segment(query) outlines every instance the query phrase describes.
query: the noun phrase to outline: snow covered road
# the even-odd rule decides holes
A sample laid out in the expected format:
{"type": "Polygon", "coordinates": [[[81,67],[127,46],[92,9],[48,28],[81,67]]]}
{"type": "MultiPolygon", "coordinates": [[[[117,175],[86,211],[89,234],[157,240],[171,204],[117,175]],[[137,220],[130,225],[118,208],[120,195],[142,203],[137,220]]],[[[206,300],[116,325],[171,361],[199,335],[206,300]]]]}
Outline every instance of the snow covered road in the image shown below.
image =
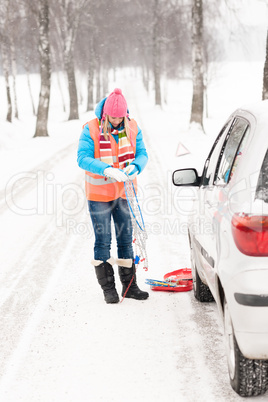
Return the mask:
{"type": "MultiPolygon", "coordinates": [[[[27,173],[21,183],[17,182],[5,195],[9,204],[0,203],[0,266],[0,320],[1,324],[0,341],[0,401],[7,402],[75,402],[130,402],[134,401],[207,402],[230,402],[243,400],[232,391],[229,384],[222,332],[215,303],[201,305],[194,299],[193,292],[181,293],[150,292],[150,298],[145,301],[126,300],[117,305],[106,305],[90,262],[92,258],[93,237],[83,192],[83,173],[76,165],[76,142],[59,152],[57,159],[51,157],[27,173]]],[[[174,131],[169,122],[174,110],[165,111],[154,109],[143,88],[134,79],[123,83],[122,87],[130,106],[131,113],[142,127],[150,159],[148,166],[140,178],[140,200],[149,236],[147,244],[149,272],[138,269],[138,283],[145,291],[144,278],[163,279],[163,274],[190,265],[186,226],[189,199],[186,194],[178,194],[171,184],[171,172],[177,161],[174,156],[179,139],[179,131],[185,131],[187,115],[182,113],[179,125],[174,131]],[[163,142],[163,135],[169,135],[170,141],[163,142]]],[[[246,400],[265,401],[268,395],[246,400]]],[[[78,139],[82,121],[77,123],[78,139]]],[[[116,277],[117,287],[122,288],[116,277]]]]}

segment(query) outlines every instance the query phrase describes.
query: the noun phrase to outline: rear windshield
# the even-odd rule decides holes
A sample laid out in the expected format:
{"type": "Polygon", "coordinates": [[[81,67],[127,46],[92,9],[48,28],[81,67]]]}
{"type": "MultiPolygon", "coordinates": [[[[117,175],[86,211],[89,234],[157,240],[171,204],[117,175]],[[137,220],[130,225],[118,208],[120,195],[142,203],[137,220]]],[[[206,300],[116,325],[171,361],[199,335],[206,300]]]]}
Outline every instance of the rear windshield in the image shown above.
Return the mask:
{"type": "Polygon", "coordinates": [[[267,203],[268,203],[268,150],[267,150],[261,169],[257,185],[256,194],[255,198],[258,199],[262,200],[267,203]]]}

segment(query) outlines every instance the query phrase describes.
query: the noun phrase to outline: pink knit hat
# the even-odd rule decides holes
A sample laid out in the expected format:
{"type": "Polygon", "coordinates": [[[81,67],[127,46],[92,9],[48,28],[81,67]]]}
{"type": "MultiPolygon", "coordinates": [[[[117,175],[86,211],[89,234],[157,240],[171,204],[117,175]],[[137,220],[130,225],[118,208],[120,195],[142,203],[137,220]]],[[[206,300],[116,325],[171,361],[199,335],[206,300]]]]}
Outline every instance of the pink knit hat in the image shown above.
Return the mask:
{"type": "Polygon", "coordinates": [[[128,116],[127,103],[125,98],[122,93],[121,89],[117,88],[107,97],[107,98],[104,105],[103,112],[103,116],[104,118],[106,114],[112,117],[123,117],[128,116]]]}

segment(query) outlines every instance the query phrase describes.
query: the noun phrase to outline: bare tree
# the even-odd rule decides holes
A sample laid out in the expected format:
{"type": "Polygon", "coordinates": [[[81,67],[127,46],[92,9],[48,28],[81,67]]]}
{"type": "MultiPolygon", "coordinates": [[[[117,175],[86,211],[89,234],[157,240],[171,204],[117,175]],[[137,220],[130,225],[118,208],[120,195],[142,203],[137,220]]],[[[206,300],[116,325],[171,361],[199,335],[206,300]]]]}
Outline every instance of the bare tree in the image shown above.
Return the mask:
{"type": "Polygon", "coordinates": [[[201,128],[203,128],[203,120],[204,98],[204,89],[203,66],[204,61],[203,56],[203,19],[202,0],[192,0],[192,68],[193,90],[192,103],[190,123],[194,122],[200,124],[201,128]]]}
{"type": "Polygon", "coordinates": [[[93,39],[93,35],[91,35],[89,39],[89,54],[88,71],[87,84],[88,82],[87,89],[87,110],[92,110],[94,106],[94,93],[93,89],[94,75],[94,69],[95,65],[94,60],[93,39]]]}
{"type": "MultiPolygon", "coordinates": [[[[96,63],[94,44],[95,39],[97,35],[96,32],[96,28],[94,22],[93,14],[90,12],[89,8],[85,14],[84,12],[84,19],[82,22],[82,30],[86,29],[88,39],[87,44],[87,57],[88,55],[87,64],[87,96],[86,111],[93,110],[94,106],[94,82],[96,63]]],[[[79,47],[77,48],[81,51],[79,47]]]]}
{"type": "Polygon", "coordinates": [[[267,30],[266,48],[266,57],[264,66],[263,79],[263,84],[262,99],[264,100],[268,99],[268,32],[267,30]]]}
{"type": "Polygon", "coordinates": [[[86,4],[89,3],[89,0],[61,0],[53,5],[53,15],[54,17],[58,35],[61,41],[65,68],[67,75],[69,94],[69,120],[75,119],[79,118],[77,88],[75,74],[74,56],[75,42],[79,23],[82,11],[83,11],[86,4]]]}
{"type": "Polygon", "coordinates": [[[39,67],[40,60],[38,48],[39,39],[39,35],[33,35],[33,32],[38,32],[38,3],[33,3],[29,0],[24,0],[16,4],[19,6],[20,19],[18,35],[14,38],[15,44],[15,48],[21,50],[17,53],[20,57],[18,63],[18,67],[26,73],[26,77],[29,93],[32,110],[33,115],[36,116],[36,109],[32,87],[31,82],[31,73],[35,72],[41,69],[39,67]]]}
{"type": "Polygon", "coordinates": [[[161,21],[161,17],[160,0],[154,0],[153,23],[153,72],[154,76],[155,98],[155,105],[161,106],[162,101],[161,98],[161,72],[160,68],[161,62],[161,38],[160,33],[161,21]]]}
{"type": "Polygon", "coordinates": [[[18,112],[17,89],[17,54],[15,42],[15,37],[19,35],[20,31],[20,21],[19,8],[15,0],[9,0],[10,7],[9,7],[7,32],[9,39],[9,50],[11,62],[11,69],[13,85],[12,84],[13,90],[13,103],[14,117],[17,118],[19,117],[18,112]]]}
{"type": "Polygon", "coordinates": [[[61,55],[61,52],[58,56],[57,51],[59,49],[56,49],[55,42],[52,42],[51,49],[51,63],[53,67],[53,64],[56,71],[56,74],[58,86],[62,102],[63,113],[64,112],[66,112],[66,108],[64,95],[61,81],[60,77],[59,68],[61,72],[62,71],[60,68],[59,59],[61,55]]]}
{"type": "Polygon", "coordinates": [[[6,119],[8,122],[12,122],[12,106],[10,89],[9,78],[9,62],[7,48],[6,40],[7,40],[6,36],[1,35],[1,47],[2,59],[4,76],[5,80],[6,90],[7,101],[8,109],[6,119]]]}
{"type": "Polygon", "coordinates": [[[139,28],[135,34],[137,38],[140,51],[143,73],[143,80],[145,88],[149,90],[149,77],[152,76],[154,85],[155,104],[161,106],[163,99],[161,87],[161,80],[164,75],[169,76],[178,77],[178,66],[184,66],[189,61],[190,57],[186,57],[189,52],[189,38],[185,34],[188,30],[189,1],[177,0],[149,0],[145,2],[141,0],[136,0],[133,6],[134,8],[133,13],[139,11],[139,28]]]}
{"type": "Polygon", "coordinates": [[[13,86],[14,106],[14,117],[17,118],[19,117],[18,112],[17,92],[17,86],[16,84],[17,72],[16,53],[14,39],[14,34],[13,30],[10,30],[10,36],[9,34],[10,42],[10,46],[11,62],[11,66],[13,81],[13,86]]]}
{"type": "Polygon", "coordinates": [[[12,122],[12,107],[10,87],[9,80],[10,70],[9,49],[10,47],[8,33],[9,16],[10,6],[10,0],[4,0],[0,6],[0,30],[1,50],[3,70],[5,81],[7,101],[8,108],[7,113],[6,119],[8,122],[12,122]]]}
{"type": "Polygon", "coordinates": [[[50,49],[49,38],[49,9],[48,0],[39,0],[39,48],[40,62],[41,86],[39,98],[39,103],[37,115],[36,129],[34,137],[41,136],[48,136],[48,132],[47,128],[50,97],[51,73],[50,49]]]}
{"type": "Polygon", "coordinates": [[[101,70],[99,67],[96,71],[96,99],[99,100],[101,99],[101,92],[102,94],[101,85],[101,70]]]}
{"type": "Polygon", "coordinates": [[[26,72],[27,78],[27,84],[29,92],[31,102],[32,110],[33,115],[36,116],[36,112],[34,100],[31,84],[30,77],[29,60],[29,58],[27,58],[25,65],[26,72]]]}
{"type": "MultiPolygon", "coordinates": [[[[18,2],[14,0],[4,0],[0,6],[0,19],[1,21],[0,26],[1,44],[2,62],[6,85],[6,89],[8,104],[7,121],[12,121],[13,117],[18,118],[19,116],[18,110],[17,87],[17,60],[19,56],[24,60],[25,56],[24,52],[22,50],[22,46],[24,34],[22,24],[21,25],[23,19],[22,15],[28,15],[28,9],[27,0],[23,2],[18,2]],[[10,77],[12,77],[12,87],[9,83],[10,77]]],[[[30,48],[29,41],[27,44],[29,50],[30,48]]]]}
{"type": "Polygon", "coordinates": [[[74,44],[76,36],[78,25],[79,19],[79,15],[76,10],[76,14],[70,13],[68,9],[71,5],[67,3],[69,2],[62,1],[61,6],[63,14],[64,27],[63,31],[64,39],[64,58],[65,68],[67,75],[68,80],[69,96],[70,105],[69,110],[69,120],[75,119],[79,119],[78,104],[77,89],[76,84],[73,53],[74,49],[74,44]]]}

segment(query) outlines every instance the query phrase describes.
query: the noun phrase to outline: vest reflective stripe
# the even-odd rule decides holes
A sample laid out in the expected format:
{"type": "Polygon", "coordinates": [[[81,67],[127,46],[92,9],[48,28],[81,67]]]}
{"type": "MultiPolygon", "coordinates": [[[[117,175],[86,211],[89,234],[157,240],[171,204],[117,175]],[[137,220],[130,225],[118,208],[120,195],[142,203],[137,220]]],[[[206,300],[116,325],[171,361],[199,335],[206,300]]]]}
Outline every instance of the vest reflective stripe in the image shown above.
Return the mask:
{"type": "MultiPolygon", "coordinates": [[[[95,174],[86,171],[85,179],[86,195],[88,200],[95,201],[101,201],[105,202],[112,201],[120,197],[122,198],[126,198],[125,194],[124,183],[115,181],[115,180],[106,178],[102,176],[95,174]]],[[[100,160],[99,133],[99,124],[98,119],[93,119],[88,123],[90,135],[94,142],[94,148],[95,146],[94,155],[95,159],[100,160]]],[[[136,138],[138,131],[137,125],[136,121],[132,119],[129,123],[131,135],[131,144],[130,148],[133,150],[135,156],[136,146],[136,138]]],[[[118,158],[119,147],[114,138],[111,135],[111,144],[113,160],[114,167],[119,167],[118,158]]],[[[133,182],[137,192],[137,178],[133,182]]]]}
{"type": "Polygon", "coordinates": [[[87,182],[91,184],[98,185],[103,185],[113,183],[117,182],[116,181],[115,179],[106,178],[102,176],[98,176],[98,178],[95,178],[87,174],[85,176],[86,183],[87,182]]]}

